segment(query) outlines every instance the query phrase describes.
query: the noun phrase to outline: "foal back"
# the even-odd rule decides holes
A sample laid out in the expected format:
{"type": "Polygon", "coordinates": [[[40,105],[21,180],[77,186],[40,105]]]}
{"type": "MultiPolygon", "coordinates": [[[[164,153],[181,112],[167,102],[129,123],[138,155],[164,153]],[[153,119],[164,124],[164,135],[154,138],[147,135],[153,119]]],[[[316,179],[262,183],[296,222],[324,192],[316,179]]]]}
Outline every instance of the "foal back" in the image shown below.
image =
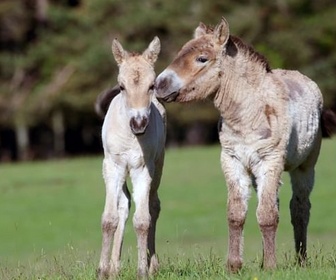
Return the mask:
{"type": "Polygon", "coordinates": [[[275,77],[279,79],[283,84],[287,92],[288,106],[287,123],[288,121],[288,140],[285,165],[285,170],[289,171],[297,168],[302,165],[315,165],[319,152],[322,135],[321,128],[321,122],[320,120],[323,108],[323,97],[316,83],[304,75],[297,71],[286,70],[280,69],[272,70],[275,77]]]}

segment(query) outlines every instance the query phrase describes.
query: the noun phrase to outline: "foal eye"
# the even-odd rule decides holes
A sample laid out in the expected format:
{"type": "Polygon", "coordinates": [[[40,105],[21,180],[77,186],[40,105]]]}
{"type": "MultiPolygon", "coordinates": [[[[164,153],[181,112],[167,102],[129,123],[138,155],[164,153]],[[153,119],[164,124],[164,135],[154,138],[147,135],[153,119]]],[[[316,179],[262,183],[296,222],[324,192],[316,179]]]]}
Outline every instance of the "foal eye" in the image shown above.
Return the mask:
{"type": "Polygon", "coordinates": [[[199,56],[201,57],[197,57],[196,60],[198,62],[204,63],[208,61],[208,58],[204,56],[199,56]]]}
{"type": "Polygon", "coordinates": [[[125,87],[123,85],[119,85],[119,87],[120,91],[126,90],[125,89],[125,87]]]}
{"type": "Polygon", "coordinates": [[[155,90],[154,89],[154,84],[153,84],[149,87],[149,91],[155,90]]]}

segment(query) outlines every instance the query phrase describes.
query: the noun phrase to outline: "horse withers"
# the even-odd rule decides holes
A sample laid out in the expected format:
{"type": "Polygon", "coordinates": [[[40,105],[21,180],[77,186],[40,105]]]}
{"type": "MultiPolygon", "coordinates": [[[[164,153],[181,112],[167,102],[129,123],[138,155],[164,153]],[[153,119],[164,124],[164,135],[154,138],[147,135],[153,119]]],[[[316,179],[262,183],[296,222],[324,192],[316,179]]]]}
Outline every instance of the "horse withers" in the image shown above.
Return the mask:
{"type": "Polygon", "coordinates": [[[195,30],[194,38],[185,44],[172,62],[156,79],[157,96],[165,101],[185,102],[210,98],[221,115],[219,138],[221,143],[221,163],[228,189],[227,212],[229,231],[228,257],[227,264],[229,271],[235,272],[242,267],[243,232],[251,186],[255,188],[258,198],[258,204],[256,212],[258,224],[262,234],[263,248],[263,268],[272,268],[276,267],[275,240],[279,217],[278,193],[282,171],[286,170],[290,173],[292,188],[292,198],[290,202],[291,221],[294,229],[295,246],[299,263],[304,264],[306,259],[307,233],[311,205],[309,198],[314,182],[314,168],[319,154],[322,135],[335,133],[335,113],[323,110],[323,102],[320,90],[314,82],[299,72],[279,69],[272,70],[264,57],[238,38],[230,35],[228,22],[224,19],[213,29],[201,23],[195,30]]]}
{"type": "Polygon", "coordinates": [[[160,201],[157,193],[161,178],[164,159],[166,132],[166,119],[164,107],[157,100],[154,93],[154,83],[155,79],[154,64],[160,52],[160,41],[156,36],[146,50],[141,54],[127,52],[115,38],[112,44],[112,52],[119,67],[118,86],[104,93],[97,98],[96,108],[99,113],[105,115],[102,131],[102,139],[104,151],[103,170],[103,175],[106,187],[106,197],[105,206],[102,217],[102,248],[98,271],[98,278],[100,279],[117,276],[120,270],[120,261],[125,224],[128,217],[131,201],[131,196],[126,183],[126,178],[129,174],[133,187],[132,195],[135,205],[135,212],[133,218],[133,225],[137,236],[138,258],[138,266],[137,271],[138,277],[146,277],[158,270],[158,260],[155,250],[155,238],[156,224],[160,210],[160,201]],[[111,245],[113,241],[112,252],[111,245]]]}

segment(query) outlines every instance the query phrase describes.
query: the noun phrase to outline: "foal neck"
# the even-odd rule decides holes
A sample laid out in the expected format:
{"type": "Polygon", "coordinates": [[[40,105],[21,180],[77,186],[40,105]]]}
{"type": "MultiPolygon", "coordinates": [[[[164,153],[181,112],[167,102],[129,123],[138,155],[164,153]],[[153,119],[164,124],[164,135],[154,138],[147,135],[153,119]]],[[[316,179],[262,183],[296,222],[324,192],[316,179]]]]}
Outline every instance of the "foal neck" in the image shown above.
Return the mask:
{"type": "Polygon", "coordinates": [[[221,85],[219,90],[214,97],[214,104],[220,112],[224,122],[231,127],[248,127],[248,123],[257,118],[264,105],[264,95],[269,93],[266,88],[268,74],[272,72],[265,58],[250,47],[244,44],[240,39],[233,37],[232,41],[237,49],[234,56],[224,54],[221,66],[222,71],[221,80],[221,85]]]}

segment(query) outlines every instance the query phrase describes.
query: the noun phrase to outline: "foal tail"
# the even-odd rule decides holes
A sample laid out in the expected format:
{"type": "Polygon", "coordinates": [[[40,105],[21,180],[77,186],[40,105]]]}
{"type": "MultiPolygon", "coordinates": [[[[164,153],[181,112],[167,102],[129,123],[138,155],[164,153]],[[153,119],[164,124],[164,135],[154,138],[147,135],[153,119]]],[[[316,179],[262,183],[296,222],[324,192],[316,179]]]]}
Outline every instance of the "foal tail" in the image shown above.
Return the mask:
{"type": "Polygon", "coordinates": [[[112,88],[110,88],[100,93],[97,98],[94,106],[95,110],[96,114],[102,118],[104,118],[108,110],[110,104],[114,97],[120,93],[120,90],[119,85],[117,85],[112,88]]]}
{"type": "Polygon", "coordinates": [[[323,109],[321,116],[321,121],[322,137],[325,138],[329,138],[334,134],[336,134],[336,114],[333,110],[329,109],[323,109]]]}

